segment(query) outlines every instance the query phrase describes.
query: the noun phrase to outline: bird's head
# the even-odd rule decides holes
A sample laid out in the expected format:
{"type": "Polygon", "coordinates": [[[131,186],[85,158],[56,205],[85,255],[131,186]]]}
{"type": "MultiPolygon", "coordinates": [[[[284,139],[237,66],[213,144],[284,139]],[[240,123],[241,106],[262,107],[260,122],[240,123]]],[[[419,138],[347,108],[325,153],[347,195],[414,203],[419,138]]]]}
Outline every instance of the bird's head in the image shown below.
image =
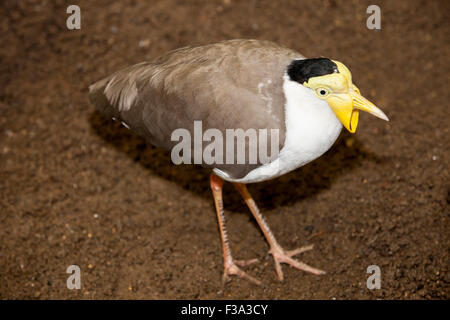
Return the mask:
{"type": "Polygon", "coordinates": [[[288,73],[291,79],[314,91],[315,96],[319,99],[326,101],[344,127],[349,131],[355,133],[358,124],[359,110],[365,111],[375,116],[384,120],[389,121],[388,117],[378,108],[372,103],[361,95],[359,89],[352,83],[352,76],[348,68],[340,62],[324,58],[315,58],[311,59],[296,60],[288,67],[288,73]]]}

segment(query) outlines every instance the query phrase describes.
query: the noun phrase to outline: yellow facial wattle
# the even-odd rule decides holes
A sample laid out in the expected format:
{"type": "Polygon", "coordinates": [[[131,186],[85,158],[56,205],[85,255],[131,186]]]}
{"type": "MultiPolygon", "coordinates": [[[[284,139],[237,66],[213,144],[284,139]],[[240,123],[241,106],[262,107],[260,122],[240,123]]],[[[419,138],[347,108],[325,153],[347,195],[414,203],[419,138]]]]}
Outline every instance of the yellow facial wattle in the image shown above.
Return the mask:
{"type": "Polygon", "coordinates": [[[359,89],[352,83],[352,77],[350,72],[346,66],[337,61],[333,61],[337,66],[339,72],[311,78],[306,82],[303,85],[314,90],[317,97],[326,101],[329,105],[339,120],[347,130],[353,133],[355,132],[358,124],[359,110],[365,111],[384,120],[389,121],[388,117],[378,108],[364,97],[360,95],[359,89]]]}

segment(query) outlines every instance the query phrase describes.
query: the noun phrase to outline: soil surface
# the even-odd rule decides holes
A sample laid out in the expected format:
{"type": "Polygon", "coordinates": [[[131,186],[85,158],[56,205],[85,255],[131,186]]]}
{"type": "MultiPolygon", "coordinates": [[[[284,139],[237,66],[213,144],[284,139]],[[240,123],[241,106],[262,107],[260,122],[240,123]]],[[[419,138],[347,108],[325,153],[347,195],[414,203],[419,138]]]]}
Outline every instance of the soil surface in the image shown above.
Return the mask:
{"type": "Polygon", "coordinates": [[[449,1],[376,1],[381,8],[381,31],[366,29],[367,9],[372,1],[188,1],[174,0],[76,1],[82,13],[81,30],[66,29],[67,1],[33,0],[26,1],[2,0],[0,10],[0,299],[125,299],[218,299],[446,299],[450,297],[448,269],[449,255],[449,106],[449,1]],[[288,249],[314,243],[314,250],[302,254],[298,259],[328,272],[318,277],[284,265],[285,282],[279,282],[264,238],[238,194],[226,183],[224,201],[232,251],[237,259],[258,258],[260,262],[244,269],[264,282],[264,288],[234,277],[225,287],[221,282],[223,269],[220,238],[208,178],[209,171],[195,166],[173,166],[167,153],[149,145],[124,127],[94,112],[87,95],[87,86],[123,67],[146,60],[181,46],[205,44],[232,38],[267,39],[292,48],[309,57],[326,56],[346,63],[363,94],[385,111],[392,121],[385,122],[363,113],[355,136],[344,132],[331,150],[314,162],[277,179],[248,186],[281,245],[288,249]],[[74,264],[81,267],[81,290],[66,289],[67,267],[74,264]],[[366,285],[370,264],[381,268],[381,290],[369,290],[366,285]]]}

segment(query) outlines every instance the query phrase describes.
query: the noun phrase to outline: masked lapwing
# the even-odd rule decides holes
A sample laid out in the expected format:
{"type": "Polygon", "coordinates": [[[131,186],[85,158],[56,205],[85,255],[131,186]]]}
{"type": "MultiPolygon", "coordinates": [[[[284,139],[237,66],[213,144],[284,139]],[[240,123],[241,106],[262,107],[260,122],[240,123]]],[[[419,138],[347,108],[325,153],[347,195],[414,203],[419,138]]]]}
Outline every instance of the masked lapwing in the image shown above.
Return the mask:
{"type": "Polygon", "coordinates": [[[206,138],[210,143],[195,141],[172,159],[175,163],[197,163],[212,170],[210,182],[216,209],[223,251],[225,281],[233,274],[258,284],[261,282],[239,268],[257,260],[244,261],[236,260],[232,256],[226,230],[222,198],[222,187],[225,181],[231,182],[244,199],[269,244],[279,279],[283,280],[281,262],[317,275],[325,273],[292,257],[313,247],[309,246],[287,251],[281,247],[272,233],[247,189],[246,184],[272,179],[298,168],[319,157],[331,147],[344,127],[353,134],[357,128],[359,111],[365,111],[388,122],[387,116],[373,104],[363,97],[352,81],[352,75],[346,66],[340,62],[321,57],[309,59],[294,51],[267,41],[251,40],[231,40],[209,45],[183,48],[172,51],[150,62],[143,62],[119,71],[90,86],[90,99],[96,108],[110,117],[119,121],[154,145],[173,152],[180,142],[180,135],[175,132],[196,135],[200,124],[202,132],[211,132],[206,138]],[[270,155],[261,153],[261,142],[269,143],[270,155]],[[233,145],[244,131],[243,147],[233,145]],[[201,158],[209,151],[214,160],[201,158]],[[256,158],[249,155],[256,150],[256,158]],[[227,134],[234,129],[234,135],[227,134]]]}

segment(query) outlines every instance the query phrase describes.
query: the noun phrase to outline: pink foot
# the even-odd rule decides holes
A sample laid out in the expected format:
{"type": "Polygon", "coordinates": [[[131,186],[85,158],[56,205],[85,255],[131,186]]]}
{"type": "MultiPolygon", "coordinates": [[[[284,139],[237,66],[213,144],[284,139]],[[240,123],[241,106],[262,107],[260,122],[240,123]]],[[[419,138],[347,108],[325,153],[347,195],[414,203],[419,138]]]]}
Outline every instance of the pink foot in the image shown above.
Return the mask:
{"type": "Polygon", "coordinates": [[[316,275],[322,275],[326,273],[319,269],[314,268],[304,263],[303,263],[291,258],[296,255],[312,249],[314,245],[310,245],[293,250],[285,251],[280,247],[272,248],[269,252],[273,256],[275,263],[276,270],[280,281],[283,281],[284,278],[280,263],[284,263],[288,264],[297,269],[312,273],[316,275]]]}
{"type": "Polygon", "coordinates": [[[247,280],[257,285],[261,285],[263,283],[257,279],[249,275],[240,269],[238,266],[244,267],[254,263],[258,262],[258,259],[253,259],[249,260],[232,260],[226,263],[225,264],[224,270],[223,281],[225,283],[229,280],[229,276],[234,275],[247,280]]]}

